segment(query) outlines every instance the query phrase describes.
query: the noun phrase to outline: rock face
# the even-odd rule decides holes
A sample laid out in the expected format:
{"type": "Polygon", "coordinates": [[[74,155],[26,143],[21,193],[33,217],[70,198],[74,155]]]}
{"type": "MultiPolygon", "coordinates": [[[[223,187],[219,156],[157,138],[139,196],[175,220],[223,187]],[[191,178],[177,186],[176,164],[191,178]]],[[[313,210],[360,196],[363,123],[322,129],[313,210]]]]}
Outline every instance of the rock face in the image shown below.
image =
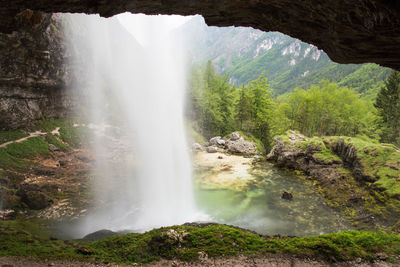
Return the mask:
{"type": "Polygon", "coordinates": [[[225,0],[217,1],[209,0],[201,1],[197,0],[181,2],[176,0],[156,1],[139,0],[99,1],[84,0],[80,1],[61,1],[41,0],[35,1],[17,0],[8,2],[0,6],[0,31],[9,33],[19,28],[17,22],[20,12],[26,9],[36,10],[49,13],[60,12],[85,13],[98,13],[102,16],[109,17],[116,14],[128,11],[133,13],[158,14],[172,14],[189,15],[200,14],[204,16],[207,24],[215,26],[248,26],[265,31],[278,31],[315,45],[326,52],[332,60],[341,63],[357,63],[374,62],[384,66],[400,69],[400,52],[398,48],[400,43],[400,3],[396,1],[368,0],[344,0],[340,1],[332,0],[323,1],[315,0],[285,0],[251,1],[242,0],[236,1],[225,0]]]}
{"type": "Polygon", "coordinates": [[[68,73],[66,65],[66,55],[64,51],[63,40],[59,15],[51,15],[35,12],[26,11],[19,16],[18,25],[20,25],[19,31],[15,31],[10,34],[0,34],[0,60],[1,64],[0,73],[0,129],[13,129],[30,125],[37,119],[66,116],[72,103],[65,89],[68,79],[68,73]]]}

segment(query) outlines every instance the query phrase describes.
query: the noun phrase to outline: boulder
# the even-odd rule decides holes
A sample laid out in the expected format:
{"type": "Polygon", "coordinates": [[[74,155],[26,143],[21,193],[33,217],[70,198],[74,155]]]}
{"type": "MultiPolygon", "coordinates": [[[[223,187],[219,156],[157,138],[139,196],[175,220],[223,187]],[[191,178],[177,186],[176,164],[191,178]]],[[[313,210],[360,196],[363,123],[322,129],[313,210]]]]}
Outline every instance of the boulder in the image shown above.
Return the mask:
{"type": "Polygon", "coordinates": [[[214,146],[208,146],[206,149],[207,152],[210,153],[216,153],[218,150],[218,148],[214,146]]]}
{"type": "Polygon", "coordinates": [[[240,134],[238,132],[234,132],[230,134],[229,140],[234,141],[239,140],[240,138],[240,134]]]}
{"type": "Polygon", "coordinates": [[[217,145],[221,146],[225,146],[225,142],[226,144],[225,140],[221,139],[218,139],[220,140],[217,140],[217,145]]]}
{"type": "Polygon", "coordinates": [[[225,145],[227,152],[235,154],[241,154],[252,155],[257,154],[257,149],[254,143],[247,141],[242,138],[240,138],[236,140],[230,140],[232,139],[227,140],[226,144],[225,145]]]}
{"type": "Polygon", "coordinates": [[[203,151],[203,150],[202,146],[198,143],[193,143],[192,146],[192,151],[196,152],[199,151],[203,151]]]}
{"type": "Polygon", "coordinates": [[[292,193],[286,191],[285,190],[282,194],[281,198],[284,199],[288,200],[292,200],[293,198],[293,197],[292,193]]]}
{"type": "Polygon", "coordinates": [[[221,140],[221,136],[215,136],[217,137],[213,137],[209,140],[209,144],[212,145],[218,145],[218,141],[221,140]]]}

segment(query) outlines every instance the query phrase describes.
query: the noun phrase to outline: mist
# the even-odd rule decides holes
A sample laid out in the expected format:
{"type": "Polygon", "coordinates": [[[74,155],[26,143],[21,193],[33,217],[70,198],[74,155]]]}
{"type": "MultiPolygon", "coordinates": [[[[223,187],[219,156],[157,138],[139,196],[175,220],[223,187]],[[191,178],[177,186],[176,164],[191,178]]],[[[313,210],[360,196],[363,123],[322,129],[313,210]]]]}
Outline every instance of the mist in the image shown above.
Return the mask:
{"type": "Polygon", "coordinates": [[[70,15],[65,31],[73,35],[75,30],[80,29],[80,38],[76,38],[68,44],[69,51],[85,51],[85,58],[72,58],[70,65],[76,81],[73,90],[81,102],[79,113],[85,116],[90,135],[88,141],[95,157],[95,161],[92,171],[92,192],[95,204],[79,227],[79,234],[84,235],[101,229],[143,231],[156,227],[177,224],[195,220],[200,216],[194,203],[191,164],[184,127],[183,115],[185,80],[186,73],[183,43],[158,33],[155,25],[147,20],[136,20],[143,32],[148,32],[146,46],[141,45],[130,33],[121,26],[117,18],[105,19],[98,16],[70,15]]]}

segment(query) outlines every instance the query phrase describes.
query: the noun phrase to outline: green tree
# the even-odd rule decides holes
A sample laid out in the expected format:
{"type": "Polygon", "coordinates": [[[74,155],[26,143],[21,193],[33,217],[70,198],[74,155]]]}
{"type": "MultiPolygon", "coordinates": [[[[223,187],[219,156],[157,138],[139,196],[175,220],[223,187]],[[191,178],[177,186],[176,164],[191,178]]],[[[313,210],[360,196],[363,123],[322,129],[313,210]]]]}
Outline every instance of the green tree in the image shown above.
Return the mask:
{"type": "Polygon", "coordinates": [[[243,131],[243,123],[247,126],[245,131],[249,131],[249,121],[251,117],[250,105],[250,101],[249,96],[247,90],[243,85],[240,91],[240,95],[238,101],[236,102],[235,109],[235,118],[238,122],[240,131],[243,131]]]}
{"type": "Polygon", "coordinates": [[[286,105],[284,109],[290,122],[290,128],[297,130],[309,136],[317,135],[321,136],[326,135],[344,135],[348,136],[365,135],[369,137],[376,138],[376,125],[374,121],[376,118],[376,111],[371,101],[360,98],[358,94],[346,87],[339,87],[336,83],[332,83],[326,80],[322,80],[319,86],[315,85],[311,86],[308,90],[297,89],[288,95],[280,105],[286,105]]]}
{"type": "Polygon", "coordinates": [[[400,147],[400,72],[396,71],[392,71],[386,81],[384,86],[380,89],[376,99],[375,106],[378,110],[383,122],[383,130],[381,136],[381,141],[393,143],[400,147]]]}
{"type": "Polygon", "coordinates": [[[260,139],[264,146],[267,151],[270,149],[272,141],[271,134],[271,128],[270,126],[272,114],[272,97],[271,93],[268,89],[269,86],[267,82],[267,78],[264,77],[264,72],[259,77],[259,78],[255,80],[250,82],[247,86],[247,90],[249,91],[250,99],[250,112],[253,129],[250,130],[255,136],[260,139]]]}

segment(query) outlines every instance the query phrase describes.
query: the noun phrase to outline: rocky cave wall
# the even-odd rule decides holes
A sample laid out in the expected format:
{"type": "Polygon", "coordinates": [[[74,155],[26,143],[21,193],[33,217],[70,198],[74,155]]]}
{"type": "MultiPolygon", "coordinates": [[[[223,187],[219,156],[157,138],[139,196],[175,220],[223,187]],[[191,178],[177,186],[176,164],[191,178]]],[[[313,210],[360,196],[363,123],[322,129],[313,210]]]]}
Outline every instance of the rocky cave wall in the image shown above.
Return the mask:
{"type": "Polygon", "coordinates": [[[0,75],[0,130],[9,129],[14,129],[31,125],[37,120],[45,118],[61,117],[69,113],[73,104],[66,88],[70,79],[67,67],[67,54],[64,48],[61,24],[57,14],[52,15],[38,12],[26,11],[20,14],[16,22],[20,29],[9,34],[0,33],[0,60],[1,64],[0,75]]]}
{"type": "Polygon", "coordinates": [[[66,88],[70,87],[71,75],[66,66],[68,55],[64,49],[65,38],[62,32],[58,14],[50,15],[54,12],[98,13],[106,17],[127,11],[134,13],[159,14],[178,14],[185,15],[202,14],[209,25],[222,26],[248,26],[267,31],[279,31],[313,44],[324,50],[333,60],[342,63],[353,63],[374,62],[391,68],[400,69],[400,1],[382,0],[239,0],[235,1],[229,0],[179,1],[175,0],[149,1],[142,0],[62,1],[39,0],[35,1],[18,0],[12,1],[0,0],[0,60],[1,64],[0,75],[0,129],[13,129],[29,125],[38,119],[63,116],[71,111],[74,103],[68,95],[66,88]]]}
{"type": "Polygon", "coordinates": [[[249,26],[265,31],[278,31],[315,45],[326,52],[332,60],[341,63],[357,63],[374,62],[383,66],[400,69],[400,1],[384,0],[237,0],[187,0],[183,1],[173,0],[158,0],[154,1],[142,0],[109,0],[95,1],[89,0],[75,1],[69,0],[63,1],[41,0],[30,1],[22,0],[7,1],[1,0],[0,11],[0,32],[11,32],[18,29],[17,19],[20,12],[26,9],[36,10],[49,13],[60,12],[87,13],[98,13],[103,16],[107,17],[127,11],[134,13],[157,14],[174,14],[187,15],[202,14],[209,25],[220,26],[249,26]]]}

